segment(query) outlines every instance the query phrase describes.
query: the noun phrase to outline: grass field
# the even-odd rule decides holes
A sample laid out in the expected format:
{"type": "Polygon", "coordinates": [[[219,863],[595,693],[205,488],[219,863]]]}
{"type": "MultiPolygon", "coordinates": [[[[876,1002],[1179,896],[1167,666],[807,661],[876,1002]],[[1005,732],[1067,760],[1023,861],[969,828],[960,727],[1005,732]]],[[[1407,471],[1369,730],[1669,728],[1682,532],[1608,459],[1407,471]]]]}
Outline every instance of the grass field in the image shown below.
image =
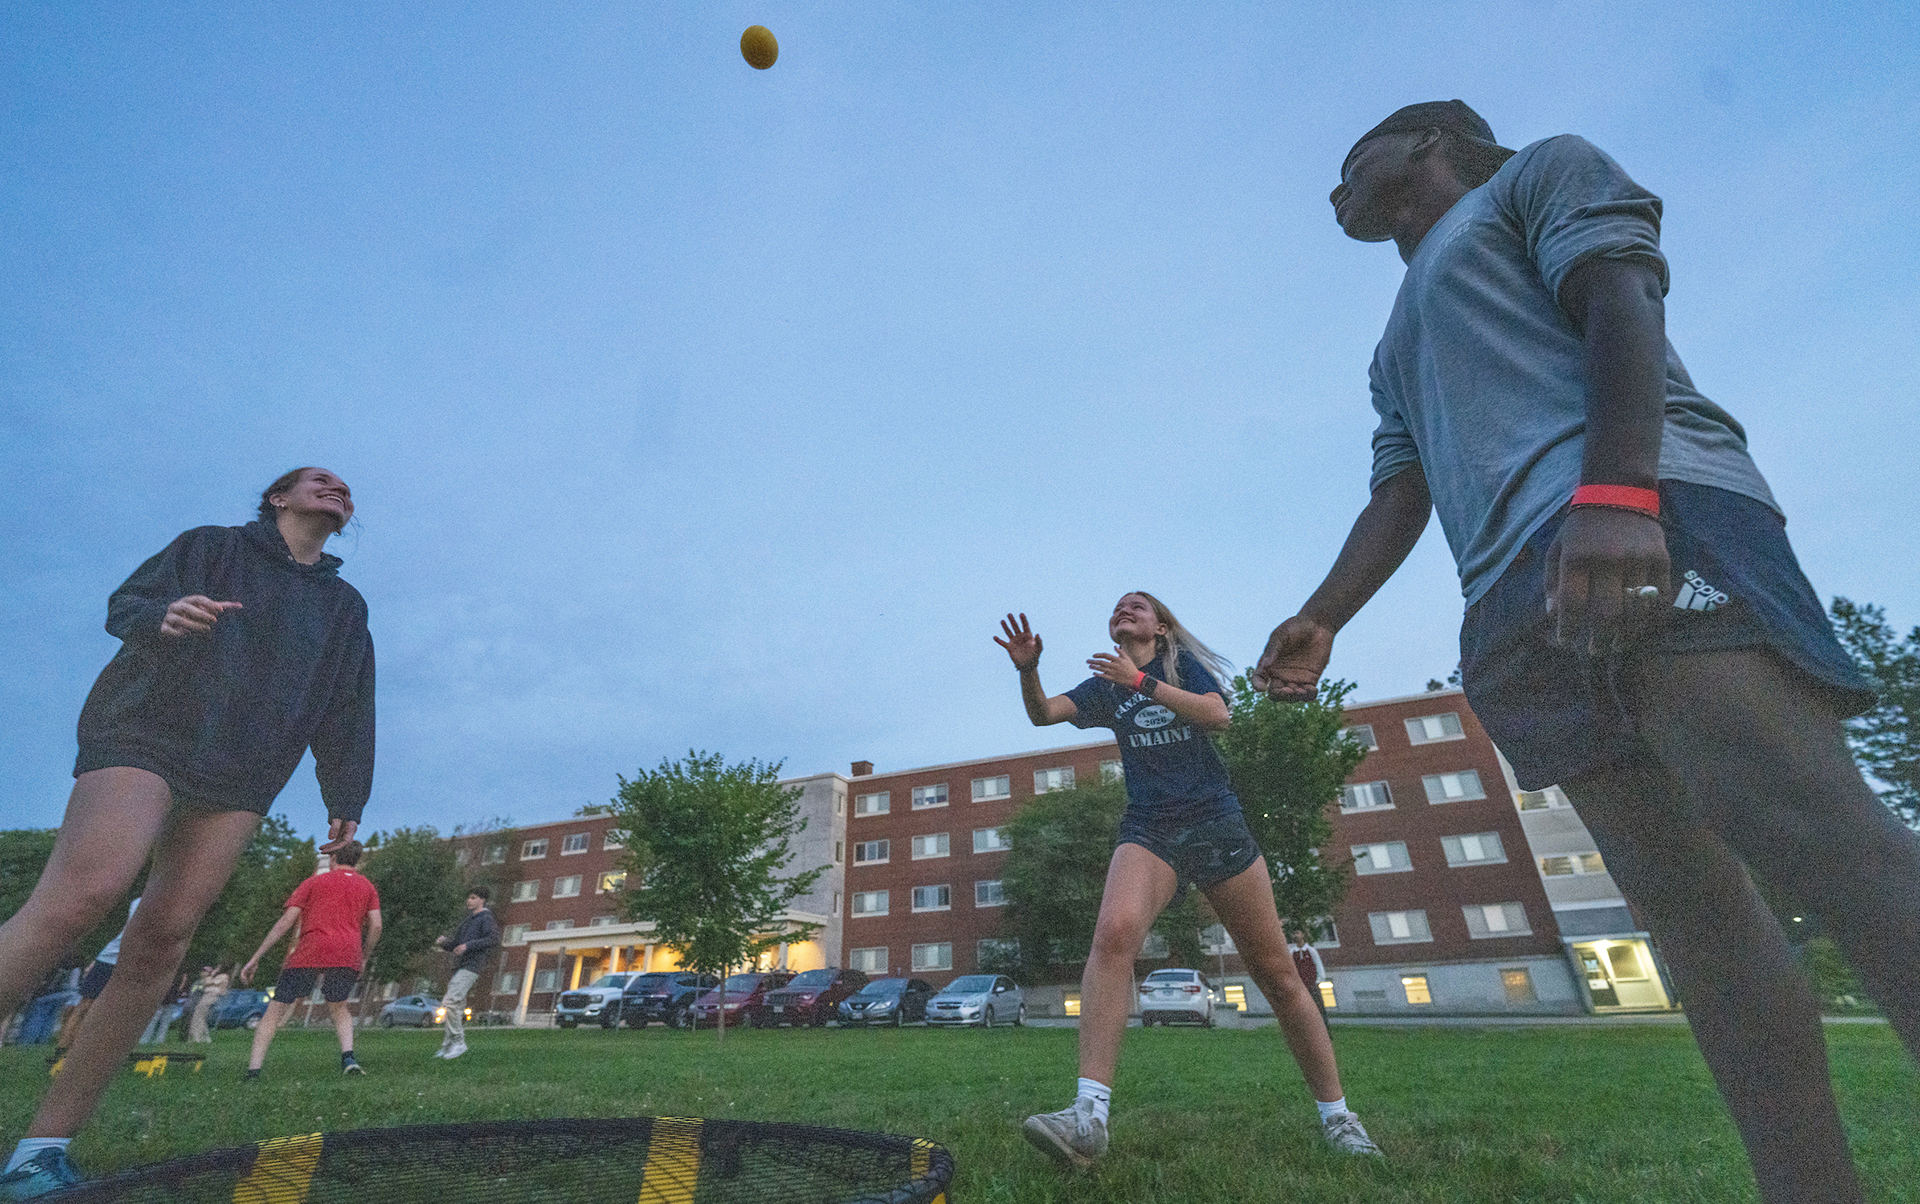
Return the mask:
{"type": "MultiPolygon", "coordinates": [[[[275,1136],[413,1123],[534,1117],[672,1115],[796,1121],[908,1133],[940,1141],[957,1157],[956,1204],[1058,1201],[1366,1201],[1729,1202],[1755,1198],[1737,1138],[1683,1026],[1449,1029],[1340,1027],[1335,1033],[1350,1099],[1388,1155],[1383,1163],[1338,1158],[1320,1145],[1313,1108],[1274,1031],[1133,1030],[1116,1086],[1113,1153],[1094,1175],[1062,1173],[1025,1146],[1016,1129],[1024,1114],[1065,1106],[1073,1090],[1075,1033],[1070,1029],[730,1032],[721,1049],[710,1032],[470,1030],[472,1053],[449,1065],[430,1059],[438,1033],[367,1031],[357,1039],[366,1077],[343,1079],[330,1032],[288,1030],[276,1042],[262,1082],[243,1084],[247,1033],[220,1033],[202,1073],[122,1078],[72,1152],[90,1174],[275,1136]]],[[[1873,1200],[1920,1203],[1920,1077],[1884,1025],[1846,1025],[1827,1030],[1844,1113],[1873,1200]]],[[[45,1047],[0,1049],[0,1134],[21,1133],[44,1081],[45,1047]]]]}

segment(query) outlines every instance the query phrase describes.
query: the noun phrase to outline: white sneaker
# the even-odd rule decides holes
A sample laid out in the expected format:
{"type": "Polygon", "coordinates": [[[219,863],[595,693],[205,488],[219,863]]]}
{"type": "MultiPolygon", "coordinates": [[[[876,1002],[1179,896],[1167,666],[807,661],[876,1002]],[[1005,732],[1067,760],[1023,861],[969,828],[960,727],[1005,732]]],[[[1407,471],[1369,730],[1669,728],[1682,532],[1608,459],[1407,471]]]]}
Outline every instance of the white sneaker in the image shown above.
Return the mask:
{"type": "Polygon", "coordinates": [[[1109,1144],[1106,1124],[1093,1115],[1093,1100],[1081,1098],[1071,1107],[1054,1113],[1029,1116],[1023,1124],[1023,1134],[1030,1143],[1047,1155],[1079,1169],[1086,1169],[1107,1152],[1109,1144]]]}
{"type": "Polygon", "coordinates": [[[1383,1157],[1382,1152],[1371,1139],[1355,1114],[1346,1111],[1329,1118],[1323,1122],[1323,1132],[1326,1139],[1333,1148],[1344,1153],[1377,1157],[1383,1157]]]}
{"type": "Polygon", "coordinates": [[[465,1043],[461,1043],[450,1048],[444,1051],[440,1056],[447,1060],[453,1060],[463,1055],[467,1052],[468,1048],[465,1043]]]}
{"type": "Polygon", "coordinates": [[[446,1047],[442,1046],[433,1053],[432,1057],[436,1059],[441,1059],[445,1057],[447,1052],[446,1047]]]}

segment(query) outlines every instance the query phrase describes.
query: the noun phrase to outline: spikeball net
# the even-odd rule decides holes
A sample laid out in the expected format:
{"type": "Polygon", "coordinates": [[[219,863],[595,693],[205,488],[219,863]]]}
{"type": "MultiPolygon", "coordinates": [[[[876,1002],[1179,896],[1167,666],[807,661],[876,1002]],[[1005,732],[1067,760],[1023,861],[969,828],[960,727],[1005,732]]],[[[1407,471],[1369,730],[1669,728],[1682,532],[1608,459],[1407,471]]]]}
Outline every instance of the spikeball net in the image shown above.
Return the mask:
{"type": "Polygon", "coordinates": [[[642,1117],[619,1119],[566,1119],[411,1126],[281,1138],[134,1169],[45,1197],[50,1203],[187,1204],[450,1204],[469,1200],[513,1204],[721,1204],[772,1201],[782,1204],[944,1204],[955,1164],[946,1149],[923,1139],[795,1124],[642,1117]]]}

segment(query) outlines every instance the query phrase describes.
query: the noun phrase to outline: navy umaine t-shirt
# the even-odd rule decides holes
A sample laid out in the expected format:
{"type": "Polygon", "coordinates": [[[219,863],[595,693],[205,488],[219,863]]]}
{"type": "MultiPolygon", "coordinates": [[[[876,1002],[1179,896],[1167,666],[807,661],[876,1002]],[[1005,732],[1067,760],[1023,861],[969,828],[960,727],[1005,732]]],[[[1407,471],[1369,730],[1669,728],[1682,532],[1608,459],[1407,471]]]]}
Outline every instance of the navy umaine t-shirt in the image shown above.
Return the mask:
{"type": "MultiPolygon", "coordinates": [[[[1190,824],[1235,814],[1241,809],[1232,791],[1226,768],[1208,733],[1137,691],[1097,677],[1088,679],[1065,693],[1078,709],[1071,722],[1078,728],[1105,727],[1115,731],[1121,755],[1131,816],[1139,819],[1190,824]]],[[[1227,692],[1198,659],[1183,650],[1178,659],[1180,688],[1198,694],[1227,692]]],[[[1166,680],[1163,662],[1158,656],[1143,669],[1151,678],[1166,680]]]]}

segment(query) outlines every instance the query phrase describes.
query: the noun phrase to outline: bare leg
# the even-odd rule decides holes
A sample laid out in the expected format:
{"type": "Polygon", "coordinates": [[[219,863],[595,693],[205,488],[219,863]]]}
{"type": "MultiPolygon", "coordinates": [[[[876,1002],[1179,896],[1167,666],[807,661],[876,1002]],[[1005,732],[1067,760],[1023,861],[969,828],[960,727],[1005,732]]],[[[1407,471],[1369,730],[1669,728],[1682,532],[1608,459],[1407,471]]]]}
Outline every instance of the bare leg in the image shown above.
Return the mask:
{"type": "Polygon", "coordinates": [[[172,987],[175,975],[202,916],[224,888],[236,862],[258,825],[259,817],[249,812],[176,811],[169,817],[154,849],[154,860],[140,908],[128,924],[117,967],[100,998],[101,1004],[82,1030],[27,1132],[30,1137],[71,1137],[97,1106],[98,1100],[136,1042],[145,1021],[172,987]]]}
{"type": "Polygon", "coordinates": [[[352,1054],[354,1045],[354,1033],[353,1016],[348,1003],[344,1002],[335,1003],[329,1002],[327,1006],[343,1054],[352,1054]]]}
{"type": "Polygon", "coordinates": [[[262,1068],[268,1048],[291,1008],[290,1003],[274,998],[270,1002],[254,1031],[249,1062],[249,1070],[258,1070],[262,1068]]]}
{"type": "Polygon", "coordinates": [[[1116,847],[1110,865],[1089,958],[1083,973],[1079,1037],[1080,1075],[1111,1086],[1132,1002],[1133,965],[1152,922],[1171,900],[1178,881],[1174,869],[1142,846],[1124,842],[1116,847]]]}
{"type": "Polygon", "coordinates": [[[1242,959],[1264,995],[1271,1003],[1293,1056],[1317,1101],[1330,1103],[1344,1097],[1327,1027],[1293,965],[1275,903],[1264,857],[1238,875],[1207,890],[1207,898],[1232,937],[1242,959]]]}

